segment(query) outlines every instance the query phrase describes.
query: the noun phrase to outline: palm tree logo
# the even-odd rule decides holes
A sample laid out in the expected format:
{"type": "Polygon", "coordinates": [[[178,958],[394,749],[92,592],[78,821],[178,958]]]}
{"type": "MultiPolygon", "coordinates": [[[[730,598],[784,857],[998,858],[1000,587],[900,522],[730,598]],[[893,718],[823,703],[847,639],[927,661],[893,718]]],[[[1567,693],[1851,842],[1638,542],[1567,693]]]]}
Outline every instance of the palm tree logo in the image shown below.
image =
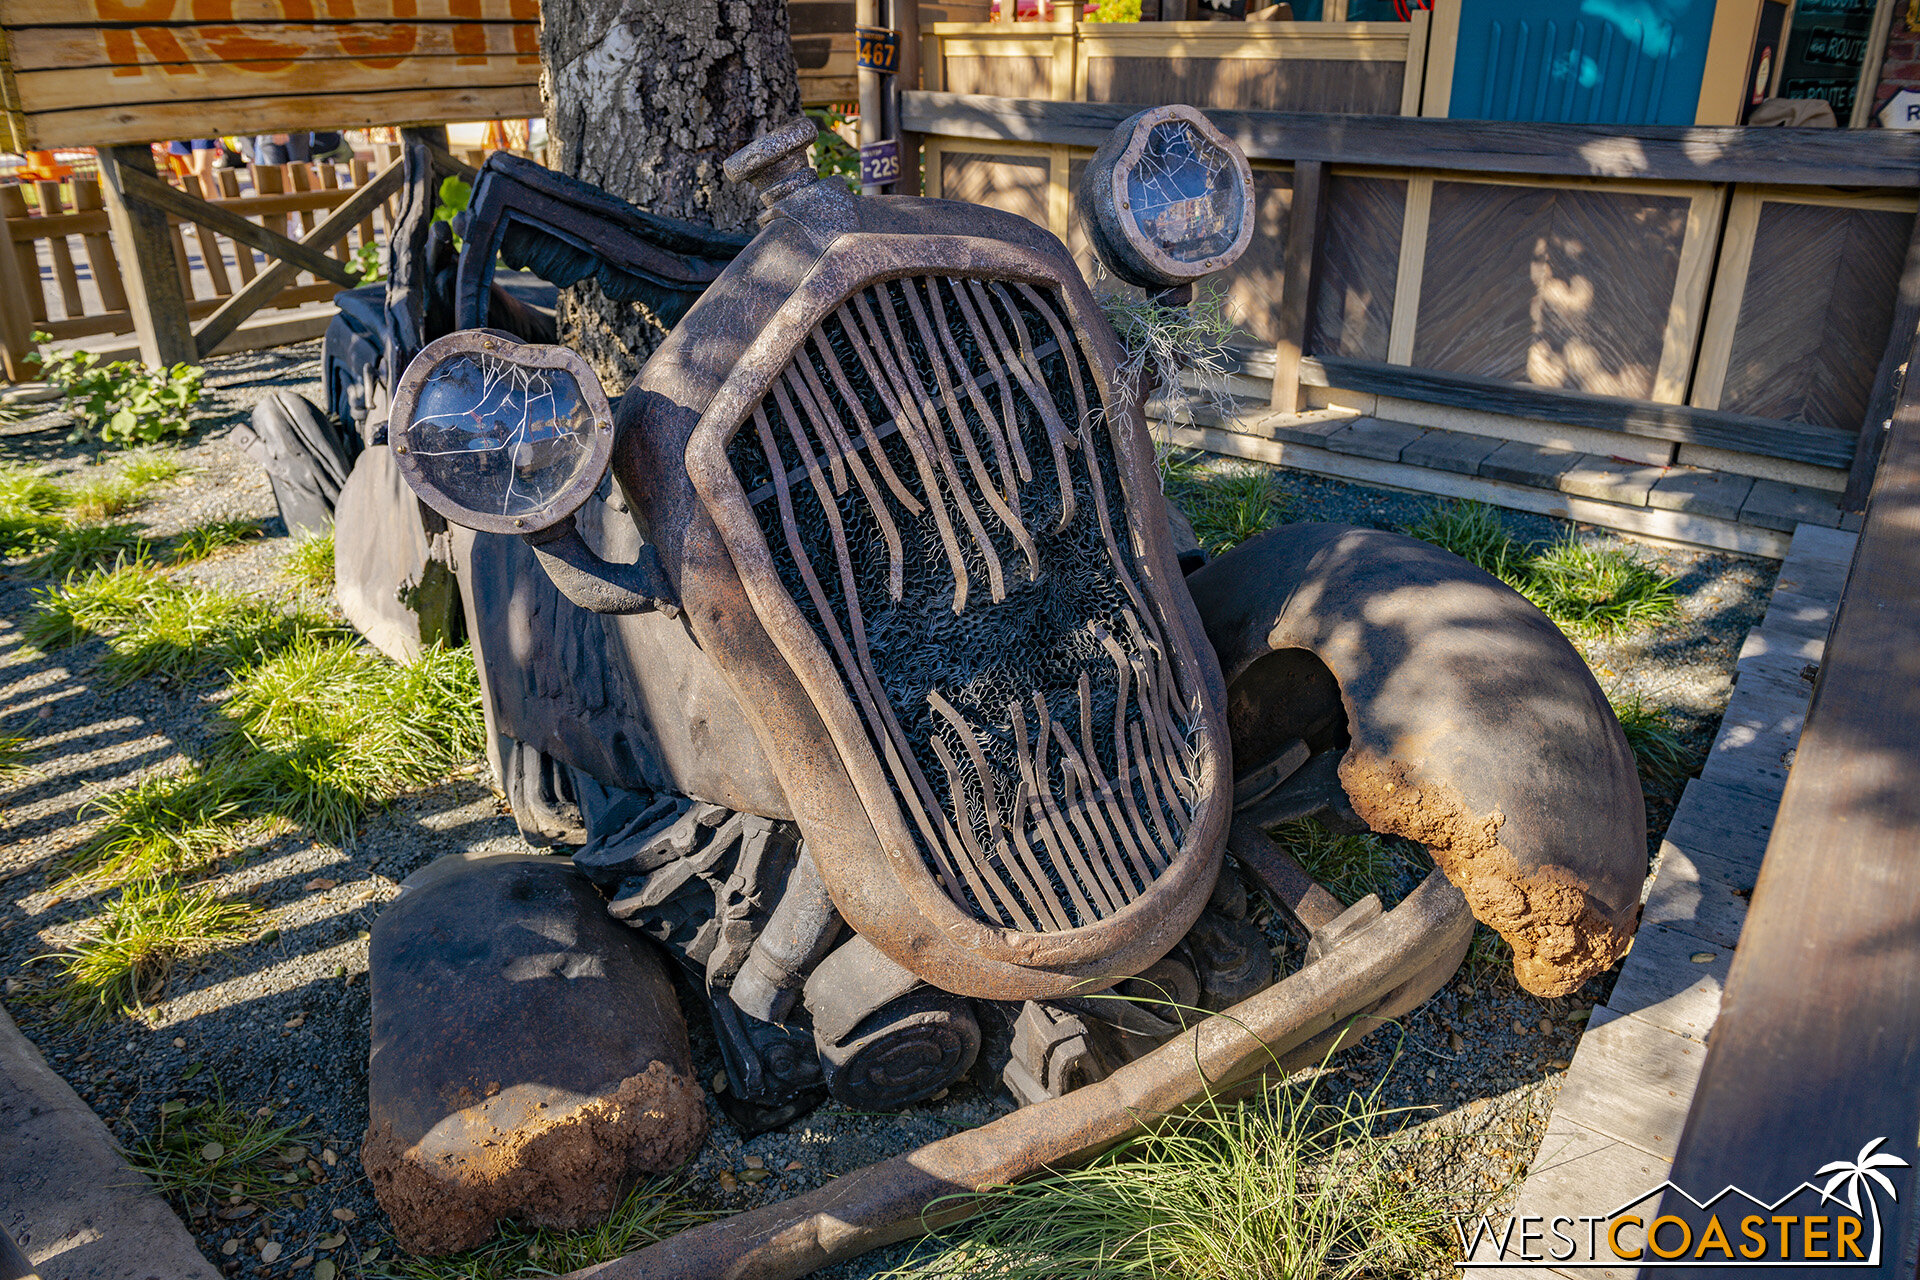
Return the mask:
{"type": "Polygon", "coordinates": [[[1856,1216],[1861,1213],[1861,1194],[1864,1186],[1873,1224],[1873,1243],[1871,1256],[1864,1265],[1877,1265],[1880,1259],[1881,1223],[1877,1202],[1869,1178],[1897,1202],[1897,1192],[1894,1185],[1880,1170],[1884,1168],[1907,1168],[1908,1162],[1888,1153],[1875,1151],[1887,1140],[1884,1136],[1870,1142],[1861,1149],[1854,1161],[1836,1161],[1825,1165],[1816,1171],[1816,1176],[1833,1175],[1819,1193],[1823,1201],[1844,1202],[1856,1216]],[[1834,1194],[1844,1183],[1844,1196],[1834,1194]]]}

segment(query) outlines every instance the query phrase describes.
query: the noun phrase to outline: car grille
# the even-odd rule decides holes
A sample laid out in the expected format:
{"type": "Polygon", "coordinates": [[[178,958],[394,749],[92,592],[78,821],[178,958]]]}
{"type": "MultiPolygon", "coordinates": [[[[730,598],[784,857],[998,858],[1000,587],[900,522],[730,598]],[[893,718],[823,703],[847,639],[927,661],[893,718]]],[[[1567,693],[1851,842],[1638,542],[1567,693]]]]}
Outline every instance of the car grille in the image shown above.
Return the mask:
{"type": "Polygon", "coordinates": [[[765,538],[781,584],[832,659],[913,829],[922,858],[953,899],[979,918],[1026,932],[1058,932],[1099,921],[1141,896],[1178,856],[1196,803],[1195,700],[1182,691],[1166,632],[1170,622],[1145,587],[1101,389],[1057,291],[1004,280],[921,277],[878,282],[858,292],[814,328],[728,445],[728,460],[765,538]]]}

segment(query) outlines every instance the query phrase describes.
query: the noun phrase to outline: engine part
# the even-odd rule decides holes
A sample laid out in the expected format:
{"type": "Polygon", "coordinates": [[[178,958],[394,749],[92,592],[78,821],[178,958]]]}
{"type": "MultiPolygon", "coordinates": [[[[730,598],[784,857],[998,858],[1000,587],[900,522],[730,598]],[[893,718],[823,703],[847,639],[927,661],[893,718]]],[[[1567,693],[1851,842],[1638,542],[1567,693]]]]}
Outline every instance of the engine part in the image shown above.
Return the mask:
{"type": "Polygon", "coordinates": [[[1074,1014],[1047,1004],[1029,1001],[1023,1004],[1014,1025],[1010,1059],[1003,1073],[1003,1083],[1023,1106],[1063,1096],[1106,1075],[1093,1050],[1088,1026],[1074,1014]]]}
{"type": "Polygon", "coordinates": [[[765,928],[757,935],[731,988],[735,1003],[746,1015],[777,1024],[784,1022],[800,994],[807,977],[825,957],[842,931],[842,924],[812,857],[802,848],[765,928]]]}
{"type": "Polygon", "coordinates": [[[886,1004],[862,1021],[844,1040],[825,1041],[816,1027],[816,1041],[827,1087],[836,1099],[855,1110],[893,1110],[922,1100],[952,1085],[972,1067],[981,1045],[980,1027],[967,1000],[924,985],[886,1004]]]}

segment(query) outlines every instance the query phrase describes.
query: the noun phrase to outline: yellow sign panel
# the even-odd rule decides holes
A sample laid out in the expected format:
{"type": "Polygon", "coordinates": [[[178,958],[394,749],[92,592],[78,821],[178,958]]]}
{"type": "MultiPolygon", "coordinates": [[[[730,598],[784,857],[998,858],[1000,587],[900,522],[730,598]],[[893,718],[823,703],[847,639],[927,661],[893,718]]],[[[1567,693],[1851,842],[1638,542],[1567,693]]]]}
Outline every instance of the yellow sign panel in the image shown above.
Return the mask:
{"type": "Polygon", "coordinates": [[[0,72],[10,150],[19,150],[436,121],[527,116],[539,114],[539,0],[0,0],[0,31],[6,41],[6,64],[0,72]]]}

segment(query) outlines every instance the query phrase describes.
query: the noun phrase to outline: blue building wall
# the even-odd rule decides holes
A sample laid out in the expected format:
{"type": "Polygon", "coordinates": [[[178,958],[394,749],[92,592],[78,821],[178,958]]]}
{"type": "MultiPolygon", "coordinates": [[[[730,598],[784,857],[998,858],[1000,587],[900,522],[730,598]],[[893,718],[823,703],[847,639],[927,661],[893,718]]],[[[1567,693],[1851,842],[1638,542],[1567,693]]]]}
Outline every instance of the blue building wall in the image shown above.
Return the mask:
{"type": "Polygon", "coordinates": [[[1452,118],[1598,123],[1688,125],[1695,119],[1713,16],[1714,0],[1464,0],[1449,111],[1452,118]]]}

